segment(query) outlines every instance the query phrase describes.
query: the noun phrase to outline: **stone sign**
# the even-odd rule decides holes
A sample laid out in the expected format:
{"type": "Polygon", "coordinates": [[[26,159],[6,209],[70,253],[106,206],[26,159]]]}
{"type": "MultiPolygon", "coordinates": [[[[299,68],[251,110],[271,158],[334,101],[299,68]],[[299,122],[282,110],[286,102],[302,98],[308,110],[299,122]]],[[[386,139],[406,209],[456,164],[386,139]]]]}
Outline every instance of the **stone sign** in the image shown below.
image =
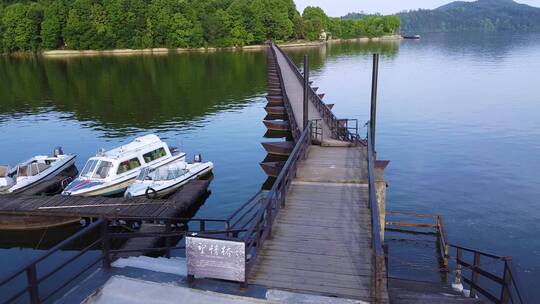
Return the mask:
{"type": "Polygon", "coordinates": [[[245,282],[245,243],[232,241],[221,240],[192,236],[186,236],[187,274],[192,276],[227,280],[241,282],[245,282]]]}

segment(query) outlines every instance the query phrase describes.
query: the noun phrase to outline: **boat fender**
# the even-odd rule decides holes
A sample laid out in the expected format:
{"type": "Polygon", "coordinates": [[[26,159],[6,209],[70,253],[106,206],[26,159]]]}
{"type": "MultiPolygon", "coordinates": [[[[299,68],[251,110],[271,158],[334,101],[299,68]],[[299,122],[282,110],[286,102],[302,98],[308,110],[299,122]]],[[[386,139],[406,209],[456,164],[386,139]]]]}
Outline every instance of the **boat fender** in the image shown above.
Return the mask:
{"type": "Polygon", "coordinates": [[[157,191],[154,189],[150,187],[148,187],[145,192],[145,196],[149,199],[155,199],[157,196],[157,191]]]}

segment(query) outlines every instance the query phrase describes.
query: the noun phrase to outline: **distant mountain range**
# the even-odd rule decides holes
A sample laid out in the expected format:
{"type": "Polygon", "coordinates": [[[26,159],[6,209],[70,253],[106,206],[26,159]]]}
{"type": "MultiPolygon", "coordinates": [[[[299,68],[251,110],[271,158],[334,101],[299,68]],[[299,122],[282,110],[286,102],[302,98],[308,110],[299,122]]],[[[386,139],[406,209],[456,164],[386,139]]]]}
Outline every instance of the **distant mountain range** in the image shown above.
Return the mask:
{"type": "MultiPolygon", "coordinates": [[[[401,20],[401,32],[409,34],[429,32],[452,32],[475,31],[491,32],[508,31],[516,31],[523,32],[540,31],[540,8],[518,3],[511,0],[479,0],[474,2],[456,1],[432,10],[425,10],[425,9],[403,12],[397,14],[401,20]]],[[[353,14],[346,15],[344,18],[361,18],[365,14],[353,14]]]]}

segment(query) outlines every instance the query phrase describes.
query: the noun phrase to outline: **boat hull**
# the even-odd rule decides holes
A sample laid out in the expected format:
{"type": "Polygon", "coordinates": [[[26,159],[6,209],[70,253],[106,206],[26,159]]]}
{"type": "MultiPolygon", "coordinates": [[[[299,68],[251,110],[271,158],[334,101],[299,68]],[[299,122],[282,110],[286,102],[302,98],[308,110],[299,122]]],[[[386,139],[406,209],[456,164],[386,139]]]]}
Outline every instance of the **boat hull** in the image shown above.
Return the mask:
{"type": "Polygon", "coordinates": [[[55,167],[51,167],[49,172],[45,171],[43,176],[38,176],[37,178],[33,179],[23,182],[18,182],[12,187],[6,191],[10,193],[15,194],[23,192],[40,183],[51,179],[60,174],[69,168],[74,165],[75,161],[76,155],[70,155],[64,160],[57,160],[61,163],[55,167]]]}
{"type": "MultiPolygon", "coordinates": [[[[82,180],[78,179],[71,183],[62,194],[69,196],[82,196],[86,197],[95,196],[115,196],[124,193],[129,186],[133,183],[141,171],[138,170],[124,177],[106,183],[89,180],[82,180]]],[[[157,167],[166,165],[178,160],[185,159],[185,153],[172,157],[163,163],[154,166],[157,167]]]]}
{"type": "Polygon", "coordinates": [[[266,152],[270,154],[283,156],[287,156],[291,154],[294,148],[294,143],[291,141],[286,141],[284,142],[268,142],[262,143],[262,145],[266,151],[266,152]]]}
{"type": "Polygon", "coordinates": [[[267,175],[273,177],[278,177],[285,163],[284,161],[278,161],[274,162],[266,162],[260,163],[261,168],[262,168],[267,175]]]}
{"type": "Polygon", "coordinates": [[[167,196],[173,193],[186,184],[191,181],[207,175],[213,170],[213,163],[207,162],[196,168],[187,176],[182,176],[177,179],[165,182],[159,183],[136,182],[126,190],[125,196],[129,198],[136,197],[145,197],[153,199],[167,196]],[[151,191],[148,191],[150,187],[151,191]]]}
{"type": "Polygon", "coordinates": [[[267,120],[263,122],[267,128],[267,129],[275,131],[290,131],[291,129],[289,123],[286,121],[271,121],[267,120]]]}

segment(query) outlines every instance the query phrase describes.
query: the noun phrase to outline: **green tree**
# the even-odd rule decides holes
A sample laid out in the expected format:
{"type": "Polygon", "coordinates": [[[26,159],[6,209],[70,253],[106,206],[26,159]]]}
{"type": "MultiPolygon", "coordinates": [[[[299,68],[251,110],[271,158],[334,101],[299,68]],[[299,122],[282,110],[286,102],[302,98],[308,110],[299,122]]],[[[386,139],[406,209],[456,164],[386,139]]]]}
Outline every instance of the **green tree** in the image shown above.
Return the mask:
{"type": "Polygon", "coordinates": [[[64,44],[62,32],[65,27],[67,19],[68,8],[66,4],[65,0],[53,0],[49,5],[45,7],[43,21],[41,25],[41,32],[42,48],[49,49],[55,49],[63,47],[64,44]]]}
{"type": "Polygon", "coordinates": [[[295,15],[293,19],[293,25],[294,37],[297,39],[305,39],[305,34],[304,21],[300,15],[295,15]]]}
{"type": "Polygon", "coordinates": [[[88,16],[92,9],[92,2],[89,0],[75,0],[72,5],[69,11],[65,29],[64,30],[64,40],[67,47],[73,49],[87,49],[96,48],[98,44],[96,41],[97,32],[92,21],[88,16]]]}
{"type": "Polygon", "coordinates": [[[327,31],[329,27],[330,19],[320,7],[315,7],[309,6],[304,9],[302,16],[304,21],[305,35],[307,39],[312,40],[316,40],[319,38],[321,31],[327,31]]]}
{"type": "Polygon", "coordinates": [[[38,49],[40,41],[39,33],[42,16],[42,11],[40,7],[37,3],[21,4],[23,3],[15,3],[5,8],[2,17],[2,43],[4,48],[7,52],[22,51],[34,51],[38,49]]]}
{"type": "Polygon", "coordinates": [[[263,21],[266,31],[266,36],[268,39],[285,40],[290,39],[293,35],[293,23],[291,19],[289,19],[289,6],[277,6],[274,0],[264,0],[265,9],[265,13],[263,17],[264,23],[263,21]]]}

